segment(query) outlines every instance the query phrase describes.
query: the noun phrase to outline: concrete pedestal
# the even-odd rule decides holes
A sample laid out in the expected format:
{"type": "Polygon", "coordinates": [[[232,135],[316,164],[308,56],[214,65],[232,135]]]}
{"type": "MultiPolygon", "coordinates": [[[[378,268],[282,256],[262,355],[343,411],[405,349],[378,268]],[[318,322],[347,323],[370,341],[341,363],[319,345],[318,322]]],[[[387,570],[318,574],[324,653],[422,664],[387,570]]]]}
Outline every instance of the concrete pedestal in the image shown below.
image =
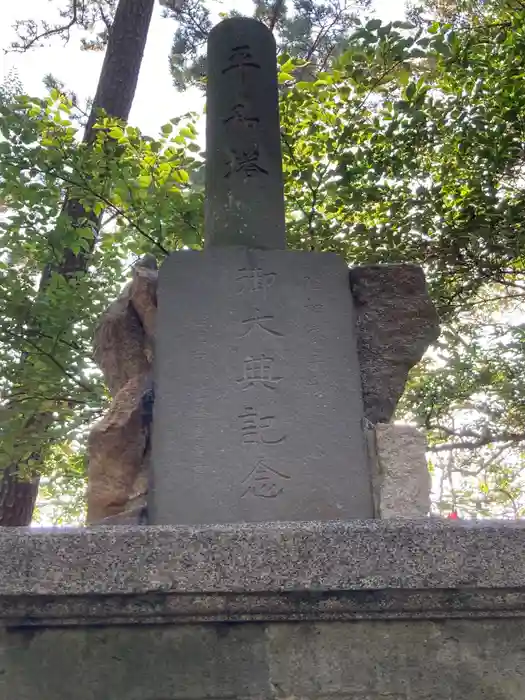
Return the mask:
{"type": "Polygon", "coordinates": [[[316,523],[272,523],[207,527],[102,527],[84,530],[50,531],[6,529],[0,532],[0,700],[205,700],[231,699],[448,700],[523,700],[525,693],[525,527],[520,523],[494,522],[479,526],[423,520],[316,523]]]}

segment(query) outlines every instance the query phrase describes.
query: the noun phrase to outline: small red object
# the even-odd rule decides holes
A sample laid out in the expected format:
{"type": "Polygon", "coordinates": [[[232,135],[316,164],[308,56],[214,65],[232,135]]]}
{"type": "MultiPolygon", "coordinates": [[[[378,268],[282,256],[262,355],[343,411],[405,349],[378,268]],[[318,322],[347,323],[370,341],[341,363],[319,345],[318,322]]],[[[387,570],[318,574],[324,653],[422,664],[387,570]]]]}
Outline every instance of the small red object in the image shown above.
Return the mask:
{"type": "Polygon", "coordinates": [[[454,519],[452,520],[458,519],[458,515],[456,511],[452,511],[447,517],[449,519],[454,519]]]}

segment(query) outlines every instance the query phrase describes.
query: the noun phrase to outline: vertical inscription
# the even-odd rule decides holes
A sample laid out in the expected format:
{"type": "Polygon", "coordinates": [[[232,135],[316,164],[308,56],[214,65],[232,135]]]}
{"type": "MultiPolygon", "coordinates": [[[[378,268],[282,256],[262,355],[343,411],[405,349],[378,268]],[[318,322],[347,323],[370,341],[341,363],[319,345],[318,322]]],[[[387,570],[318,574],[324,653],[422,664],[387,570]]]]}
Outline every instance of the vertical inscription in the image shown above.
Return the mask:
{"type": "Polygon", "coordinates": [[[258,309],[255,309],[256,313],[254,316],[244,320],[240,323],[247,328],[240,337],[245,337],[253,330],[258,328],[263,332],[274,336],[283,337],[282,333],[272,328],[269,324],[274,321],[274,316],[270,315],[262,315],[258,309]]]}
{"type": "MultiPolygon", "coordinates": [[[[322,303],[316,302],[316,292],[321,289],[320,279],[306,274],[303,278],[303,282],[306,294],[304,308],[310,312],[310,319],[307,323],[306,328],[307,333],[312,336],[312,347],[315,347],[315,336],[317,336],[319,331],[318,320],[313,314],[323,313],[324,307],[322,303]]],[[[325,359],[317,352],[313,352],[307,365],[308,372],[307,383],[308,386],[315,388],[319,385],[319,374],[325,359]]]]}
{"type": "Polygon", "coordinates": [[[227,118],[223,119],[223,123],[227,124],[231,123],[232,126],[239,127],[244,127],[250,129],[256,128],[260,121],[258,117],[254,116],[247,116],[246,107],[243,103],[238,103],[233,106],[230,114],[227,118]]]}
{"type": "Polygon", "coordinates": [[[268,175],[268,171],[259,165],[260,154],[259,147],[256,143],[246,148],[231,148],[230,153],[226,161],[227,170],[224,177],[227,178],[236,173],[241,173],[248,178],[258,174],[268,175]]]}
{"type": "Polygon", "coordinates": [[[305,308],[315,313],[320,313],[322,312],[324,307],[323,304],[322,304],[309,303],[304,305],[305,308]]]}
{"type": "MultiPolygon", "coordinates": [[[[261,174],[268,175],[268,171],[260,164],[260,148],[257,131],[260,123],[260,117],[250,111],[241,88],[239,100],[232,104],[227,115],[222,120],[223,124],[231,131],[232,141],[235,145],[229,148],[226,160],[226,169],[224,177],[228,178],[238,173],[248,178],[261,174]]],[[[249,74],[260,70],[260,64],[254,59],[252,49],[247,43],[243,45],[232,47],[230,53],[227,66],[222,69],[222,74],[226,75],[232,72],[240,74],[240,87],[244,87],[247,79],[255,81],[255,76],[249,74]]]]}
{"type": "Polygon", "coordinates": [[[303,279],[304,279],[304,285],[307,290],[316,291],[321,290],[321,283],[319,279],[306,274],[303,279]]]}
{"type": "Polygon", "coordinates": [[[259,138],[260,116],[251,110],[248,97],[244,89],[249,82],[257,79],[254,73],[261,70],[261,65],[254,57],[252,48],[248,43],[231,48],[226,66],[221,71],[224,76],[231,75],[240,76],[239,87],[235,102],[230,106],[226,115],[222,118],[222,122],[230,136],[228,140],[231,145],[227,148],[224,177],[229,178],[239,174],[246,178],[269,174],[268,170],[260,164],[260,147],[259,138]]]}
{"type": "Polygon", "coordinates": [[[324,363],[324,359],[320,353],[313,353],[307,365],[308,372],[307,385],[315,387],[319,384],[319,374],[321,370],[324,363]]]}
{"type": "Polygon", "coordinates": [[[225,74],[233,70],[240,70],[242,75],[244,75],[244,70],[248,68],[256,69],[260,69],[260,64],[253,58],[251,47],[247,44],[232,47],[228,60],[228,65],[222,69],[222,73],[225,74]]]}
{"type": "Polygon", "coordinates": [[[320,280],[314,277],[308,276],[304,276],[304,286],[306,291],[304,308],[313,313],[322,313],[324,309],[324,305],[315,301],[315,297],[311,298],[313,293],[321,289],[320,280]]]}
{"type": "Polygon", "coordinates": [[[285,249],[284,207],[275,42],[271,31],[257,20],[235,17],[220,22],[210,33],[208,43],[206,141],[207,164],[206,172],[205,225],[206,246],[242,245],[249,248],[272,249],[285,249]]]}
{"type": "MultiPolygon", "coordinates": [[[[253,456],[252,467],[241,483],[242,489],[241,498],[250,497],[276,499],[283,491],[286,483],[291,477],[269,463],[272,449],[285,441],[287,437],[278,427],[277,417],[263,410],[256,405],[260,398],[257,387],[273,392],[284,378],[278,375],[275,369],[275,356],[262,352],[257,355],[248,355],[243,362],[242,377],[236,380],[242,391],[253,389],[253,403],[245,406],[238,418],[240,424],[241,442],[253,456]],[[265,447],[264,456],[258,450],[265,447]]],[[[253,297],[254,304],[252,313],[246,318],[241,318],[239,322],[240,328],[239,339],[252,335],[265,338],[271,343],[273,339],[285,337],[278,327],[278,319],[272,314],[262,310],[261,305],[265,305],[268,291],[274,286],[277,274],[257,266],[238,269],[236,279],[236,293],[253,297]]]]}

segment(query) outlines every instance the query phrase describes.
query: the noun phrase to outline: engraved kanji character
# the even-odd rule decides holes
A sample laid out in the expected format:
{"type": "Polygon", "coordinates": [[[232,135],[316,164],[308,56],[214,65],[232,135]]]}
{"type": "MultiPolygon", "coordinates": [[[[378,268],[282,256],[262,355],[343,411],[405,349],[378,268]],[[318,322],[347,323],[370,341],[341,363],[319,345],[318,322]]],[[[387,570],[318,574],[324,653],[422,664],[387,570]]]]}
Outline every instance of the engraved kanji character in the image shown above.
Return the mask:
{"type": "Polygon", "coordinates": [[[237,125],[244,126],[251,129],[255,128],[259,122],[259,117],[250,117],[246,116],[246,107],[241,103],[237,103],[239,104],[234,105],[231,111],[231,115],[227,118],[222,120],[224,124],[232,123],[237,125]]]}
{"type": "Polygon", "coordinates": [[[221,71],[224,75],[231,70],[241,68],[254,68],[259,69],[260,65],[253,58],[250,47],[248,44],[232,47],[230,55],[228,59],[229,65],[221,71]]]}
{"type": "Polygon", "coordinates": [[[245,358],[243,367],[244,375],[242,379],[237,380],[237,382],[243,384],[243,391],[249,388],[260,384],[266,388],[274,390],[276,386],[282,379],[282,377],[273,377],[273,368],[274,358],[268,357],[263,354],[257,357],[250,356],[245,358]]]}
{"type": "Polygon", "coordinates": [[[243,268],[238,270],[239,274],[236,279],[236,281],[240,282],[238,293],[249,292],[262,292],[265,294],[268,289],[273,285],[277,274],[272,272],[264,273],[261,268],[243,268]]]}
{"type": "Polygon", "coordinates": [[[242,428],[243,444],[263,444],[272,445],[281,443],[286,439],[286,435],[276,439],[268,439],[264,433],[267,430],[271,430],[276,416],[268,416],[258,417],[257,413],[253,407],[245,407],[244,413],[239,416],[242,422],[242,428]]]}
{"type": "Polygon", "coordinates": [[[261,458],[255,467],[241,483],[246,484],[246,488],[240,497],[244,497],[249,493],[257,497],[266,498],[274,498],[284,491],[284,486],[282,482],[290,479],[290,476],[269,467],[261,458]]]}
{"type": "Polygon", "coordinates": [[[257,174],[264,174],[268,175],[268,171],[260,166],[258,161],[260,156],[258,145],[254,145],[242,150],[236,149],[232,149],[229,160],[227,162],[229,170],[224,177],[228,177],[234,173],[242,173],[247,177],[251,177],[257,174]]]}
{"type": "Polygon", "coordinates": [[[256,308],[257,315],[253,317],[246,319],[241,322],[242,324],[247,326],[246,331],[240,336],[241,338],[247,336],[251,331],[257,327],[266,332],[272,335],[282,337],[283,334],[271,328],[266,325],[268,321],[271,321],[275,318],[272,316],[262,316],[257,308],[256,308]]]}

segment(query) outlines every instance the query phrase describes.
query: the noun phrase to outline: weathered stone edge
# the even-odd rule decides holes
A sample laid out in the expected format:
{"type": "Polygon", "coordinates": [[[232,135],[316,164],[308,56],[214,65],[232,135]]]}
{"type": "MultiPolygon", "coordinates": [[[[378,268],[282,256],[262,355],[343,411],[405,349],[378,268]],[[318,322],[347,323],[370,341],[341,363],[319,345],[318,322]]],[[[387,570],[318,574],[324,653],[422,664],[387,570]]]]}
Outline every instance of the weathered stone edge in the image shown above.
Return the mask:
{"type": "Polygon", "coordinates": [[[209,594],[153,593],[130,595],[38,596],[0,596],[0,624],[10,628],[51,626],[148,625],[231,622],[306,621],[337,621],[391,619],[403,620],[436,619],[525,617],[525,592],[509,589],[437,589],[424,591],[387,589],[380,591],[361,590],[324,592],[292,592],[269,594],[240,594],[218,593],[209,594]]]}
{"type": "Polygon", "coordinates": [[[0,530],[0,596],[46,595],[59,596],[171,593],[186,594],[307,592],[311,594],[335,591],[365,591],[391,589],[425,590],[440,589],[525,589],[525,523],[498,521],[484,524],[402,519],[340,522],[267,523],[193,527],[165,526],[96,527],[91,529],[47,530],[7,528],[0,530]]]}

